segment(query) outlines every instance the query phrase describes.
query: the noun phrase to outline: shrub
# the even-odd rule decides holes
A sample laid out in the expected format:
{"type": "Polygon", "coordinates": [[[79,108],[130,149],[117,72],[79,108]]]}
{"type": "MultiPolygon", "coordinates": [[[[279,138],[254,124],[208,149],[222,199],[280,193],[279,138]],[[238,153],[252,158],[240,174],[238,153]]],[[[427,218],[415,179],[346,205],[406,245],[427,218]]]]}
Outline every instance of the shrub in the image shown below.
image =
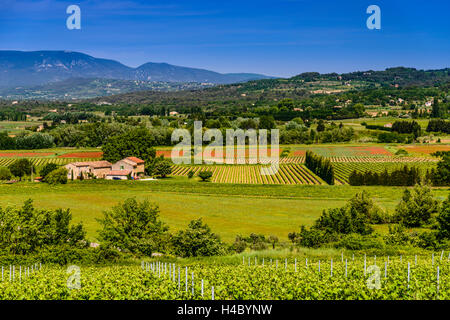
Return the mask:
{"type": "Polygon", "coordinates": [[[159,220],[159,209],[156,204],[152,204],[147,201],[139,202],[135,198],[130,198],[119,204],[108,211],[104,211],[104,218],[98,220],[102,228],[99,232],[100,238],[104,241],[104,245],[113,247],[136,254],[143,254],[149,256],[154,252],[163,249],[166,241],[168,227],[164,223],[159,220]]]}
{"type": "Polygon", "coordinates": [[[33,170],[34,172],[34,167],[31,162],[27,159],[18,159],[9,166],[9,169],[14,176],[19,177],[19,180],[21,180],[23,176],[28,175],[30,175],[33,170]]]}
{"type": "Polygon", "coordinates": [[[396,225],[392,227],[390,225],[389,228],[389,233],[384,237],[386,244],[391,245],[407,245],[411,240],[407,233],[406,235],[405,228],[405,227],[401,225],[396,225]]]}
{"type": "Polygon", "coordinates": [[[61,167],[47,174],[43,181],[49,184],[66,184],[68,180],[68,171],[65,167],[61,167]]]}
{"type": "Polygon", "coordinates": [[[198,175],[202,180],[203,181],[209,181],[209,180],[212,176],[213,175],[212,171],[201,171],[198,175]]]}
{"type": "Polygon", "coordinates": [[[416,185],[411,193],[407,188],[404,192],[402,200],[397,206],[395,210],[395,216],[402,224],[408,227],[419,227],[429,222],[429,221],[433,214],[438,213],[439,204],[438,201],[434,200],[429,187],[424,187],[416,185]]]}
{"type": "Polygon", "coordinates": [[[10,180],[12,177],[11,171],[8,168],[4,167],[0,167],[0,180],[10,180]]]}
{"type": "Polygon", "coordinates": [[[301,246],[312,248],[317,248],[324,244],[330,242],[335,238],[333,236],[327,233],[323,230],[312,228],[309,230],[302,226],[301,227],[300,233],[297,234],[297,243],[301,246]]]}
{"type": "Polygon", "coordinates": [[[51,172],[57,169],[58,169],[59,166],[57,164],[53,163],[48,163],[40,170],[40,174],[42,178],[44,178],[51,172]]]}
{"type": "Polygon", "coordinates": [[[385,245],[382,239],[372,236],[365,236],[358,234],[353,234],[353,233],[344,236],[335,246],[338,248],[344,248],[350,250],[357,250],[378,249],[384,249],[385,245]]]}
{"type": "Polygon", "coordinates": [[[247,247],[247,243],[243,237],[239,235],[237,235],[234,242],[230,247],[231,250],[237,252],[235,253],[240,253],[244,251],[247,247]]]}
{"type": "Polygon", "coordinates": [[[4,209],[0,208],[0,233],[2,236],[0,239],[0,249],[12,254],[27,254],[35,252],[45,247],[54,246],[67,246],[77,248],[83,248],[88,246],[89,244],[85,238],[86,232],[81,224],[69,226],[72,218],[70,210],[57,209],[53,211],[47,210],[39,210],[34,208],[32,200],[27,200],[21,208],[16,209],[11,207],[4,209]]]}
{"type": "Polygon", "coordinates": [[[194,174],[194,171],[192,170],[190,170],[187,175],[189,179],[193,178],[194,174]]]}
{"type": "Polygon", "coordinates": [[[200,219],[191,221],[189,224],[187,229],[183,231],[179,231],[172,239],[172,244],[175,254],[184,257],[211,256],[223,254],[225,246],[221,241],[219,236],[211,232],[211,230],[208,225],[203,223],[201,217],[200,219]]]}
{"type": "Polygon", "coordinates": [[[443,202],[442,207],[438,216],[436,220],[437,220],[438,226],[438,235],[440,239],[450,239],[450,194],[447,199],[443,202]]]}
{"type": "Polygon", "coordinates": [[[160,177],[160,178],[164,178],[172,173],[172,167],[169,161],[165,160],[160,160],[159,162],[158,160],[153,169],[153,175],[160,177]]]}

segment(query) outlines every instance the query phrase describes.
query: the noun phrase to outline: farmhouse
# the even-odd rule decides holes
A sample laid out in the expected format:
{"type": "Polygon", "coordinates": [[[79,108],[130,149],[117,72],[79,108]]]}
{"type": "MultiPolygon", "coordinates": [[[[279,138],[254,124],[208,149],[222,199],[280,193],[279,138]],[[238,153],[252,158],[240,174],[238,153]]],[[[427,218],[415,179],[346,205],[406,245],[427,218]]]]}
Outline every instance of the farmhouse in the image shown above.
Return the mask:
{"type": "Polygon", "coordinates": [[[102,179],[114,180],[131,178],[135,179],[144,174],[145,168],[145,161],[135,157],[127,157],[113,164],[107,161],[100,161],[78,162],[70,163],[65,166],[68,171],[68,179],[81,179],[81,175],[83,179],[89,179],[93,178],[102,179]]]}
{"type": "Polygon", "coordinates": [[[134,157],[128,157],[126,158],[121,160],[112,165],[112,171],[122,171],[126,170],[131,172],[131,176],[132,178],[136,178],[144,174],[145,167],[144,165],[144,161],[138,158],[134,157]]]}
{"type": "Polygon", "coordinates": [[[83,179],[87,179],[95,177],[96,178],[105,178],[107,174],[112,170],[112,164],[107,161],[91,161],[89,162],[77,162],[68,164],[65,166],[68,171],[68,178],[79,179],[83,176],[83,179]]]}

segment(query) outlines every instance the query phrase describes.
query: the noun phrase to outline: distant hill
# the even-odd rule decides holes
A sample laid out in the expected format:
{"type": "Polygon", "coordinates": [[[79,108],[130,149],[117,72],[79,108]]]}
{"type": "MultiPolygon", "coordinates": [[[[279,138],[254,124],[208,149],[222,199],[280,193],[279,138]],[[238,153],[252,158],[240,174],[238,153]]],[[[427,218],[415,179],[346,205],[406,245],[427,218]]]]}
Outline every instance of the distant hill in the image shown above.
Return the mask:
{"type": "Polygon", "coordinates": [[[315,81],[327,80],[350,81],[361,81],[386,86],[410,86],[414,85],[421,86],[432,86],[446,83],[450,81],[450,68],[435,70],[418,70],[414,68],[397,67],[393,68],[389,68],[383,71],[375,71],[371,70],[365,71],[360,71],[342,74],[333,73],[329,74],[321,74],[313,72],[303,73],[290,79],[292,80],[315,81]]]}
{"type": "Polygon", "coordinates": [[[73,78],[68,79],[36,86],[8,88],[0,88],[0,99],[17,100],[76,100],[92,98],[132,92],[136,92],[145,90],[168,92],[184,90],[192,90],[201,89],[213,86],[213,84],[202,84],[194,82],[185,82],[181,83],[177,82],[145,81],[135,80],[100,79],[73,78]]]}
{"type": "Polygon", "coordinates": [[[190,105],[207,104],[212,101],[232,101],[245,104],[258,103],[265,101],[276,101],[286,98],[299,99],[316,94],[333,94],[353,90],[360,90],[384,87],[397,87],[419,86],[423,87],[439,85],[450,83],[450,69],[432,70],[418,70],[411,68],[398,67],[387,69],[383,71],[361,71],[343,74],[332,73],[328,74],[322,74],[314,72],[303,73],[288,79],[264,79],[225,85],[219,85],[199,91],[167,92],[142,91],[124,94],[115,95],[105,98],[109,103],[151,103],[157,101],[161,103],[176,103],[190,105]]]}
{"type": "Polygon", "coordinates": [[[7,88],[36,86],[66,80],[72,78],[85,78],[131,80],[167,82],[191,82],[217,84],[226,84],[251,80],[271,78],[263,75],[241,73],[223,74],[207,70],[176,66],[165,63],[147,63],[137,68],[131,68],[113,60],[96,58],[79,52],[57,51],[35,51],[31,52],[15,51],[0,51],[0,88],[7,88]]]}

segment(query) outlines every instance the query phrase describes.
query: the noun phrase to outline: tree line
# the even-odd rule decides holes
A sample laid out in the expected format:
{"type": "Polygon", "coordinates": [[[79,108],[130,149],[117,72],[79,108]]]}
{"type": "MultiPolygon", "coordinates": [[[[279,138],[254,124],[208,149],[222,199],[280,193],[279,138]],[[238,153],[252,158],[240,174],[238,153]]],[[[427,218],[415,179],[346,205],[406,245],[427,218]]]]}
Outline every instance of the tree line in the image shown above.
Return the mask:
{"type": "Polygon", "coordinates": [[[349,184],[353,186],[372,186],[376,185],[391,186],[413,186],[421,181],[420,169],[413,167],[408,167],[406,164],[403,168],[394,170],[390,172],[386,169],[382,172],[378,173],[369,170],[364,172],[358,172],[357,170],[353,170],[349,176],[349,184]]]}
{"type": "Polygon", "coordinates": [[[311,151],[307,150],[305,158],[305,166],[329,184],[332,185],[334,184],[334,170],[330,160],[315,154],[311,151]]]}

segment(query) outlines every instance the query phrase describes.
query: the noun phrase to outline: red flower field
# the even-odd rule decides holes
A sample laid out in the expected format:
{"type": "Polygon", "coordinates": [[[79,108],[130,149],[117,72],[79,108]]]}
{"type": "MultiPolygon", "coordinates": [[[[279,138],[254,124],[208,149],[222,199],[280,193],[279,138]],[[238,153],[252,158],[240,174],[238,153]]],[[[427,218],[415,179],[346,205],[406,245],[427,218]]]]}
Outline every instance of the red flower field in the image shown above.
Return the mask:
{"type": "Polygon", "coordinates": [[[49,156],[54,154],[55,153],[51,153],[35,152],[37,153],[31,152],[22,153],[20,152],[0,152],[0,157],[2,158],[6,158],[25,157],[44,157],[49,156]]]}
{"type": "Polygon", "coordinates": [[[58,156],[58,158],[101,158],[103,154],[103,152],[80,152],[76,153],[69,153],[63,154],[58,156]]]}

